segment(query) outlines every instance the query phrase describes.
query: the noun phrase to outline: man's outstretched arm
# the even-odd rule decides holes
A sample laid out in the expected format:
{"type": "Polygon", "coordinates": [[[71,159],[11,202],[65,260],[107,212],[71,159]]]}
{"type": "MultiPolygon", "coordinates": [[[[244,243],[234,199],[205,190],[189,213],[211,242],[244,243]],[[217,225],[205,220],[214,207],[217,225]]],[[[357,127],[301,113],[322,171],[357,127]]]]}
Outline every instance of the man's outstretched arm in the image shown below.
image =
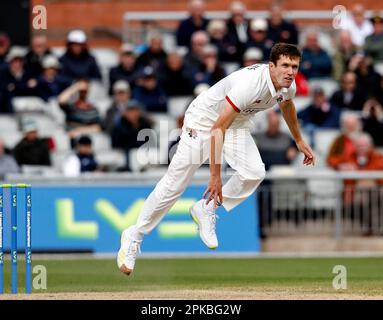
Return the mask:
{"type": "Polygon", "coordinates": [[[286,100],[279,104],[283,116],[296,143],[298,150],[303,153],[305,157],[302,164],[308,165],[312,164],[313,166],[315,163],[315,156],[313,151],[309,145],[302,138],[297,117],[295,106],[292,100],[286,100]]]}
{"type": "Polygon", "coordinates": [[[238,110],[235,110],[229,102],[225,101],[224,105],[219,117],[213,126],[211,130],[210,164],[210,177],[208,186],[203,196],[204,198],[208,196],[207,204],[212,200],[214,200],[214,208],[218,201],[222,204],[223,200],[222,195],[221,165],[222,152],[225,134],[226,129],[230,126],[238,114],[238,110]]]}

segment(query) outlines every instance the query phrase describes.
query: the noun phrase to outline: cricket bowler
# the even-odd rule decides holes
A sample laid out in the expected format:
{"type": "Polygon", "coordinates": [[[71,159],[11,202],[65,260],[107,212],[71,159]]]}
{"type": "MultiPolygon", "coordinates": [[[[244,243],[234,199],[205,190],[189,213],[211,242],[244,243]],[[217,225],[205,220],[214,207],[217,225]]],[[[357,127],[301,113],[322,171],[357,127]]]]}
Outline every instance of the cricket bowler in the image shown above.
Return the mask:
{"type": "Polygon", "coordinates": [[[213,249],[218,247],[216,232],[216,208],[222,205],[228,212],[236,207],[253,193],[265,177],[265,168],[257,147],[250,133],[251,119],[258,112],[269,109],[278,104],[299,151],[304,154],[303,165],[315,165],[315,156],[309,145],[302,139],[293,100],[296,90],[295,80],[299,67],[301,53],[297,47],[291,44],[279,43],[273,46],[268,64],[257,64],[235,71],[195,98],[187,109],[179,145],[167,171],[146,200],[136,224],[123,231],[121,237],[121,245],[117,258],[117,265],[121,272],[127,275],[132,273],[144,236],[150,233],[157,225],[182,194],[196,171],[205,161],[209,160],[210,176],[207,188],[202,198],[190,208],[191,217],[197,223],[201,239],[208,248],[213,249]],[[222,155],[235,172],[222,187],[221,163],[222,155]]]}

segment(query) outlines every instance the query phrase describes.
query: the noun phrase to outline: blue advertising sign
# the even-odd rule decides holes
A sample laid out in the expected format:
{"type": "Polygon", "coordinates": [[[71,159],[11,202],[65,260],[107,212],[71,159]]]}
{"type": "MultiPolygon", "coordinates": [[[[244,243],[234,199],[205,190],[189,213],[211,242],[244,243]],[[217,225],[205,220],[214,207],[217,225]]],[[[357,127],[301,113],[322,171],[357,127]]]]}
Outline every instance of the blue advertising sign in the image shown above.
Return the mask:
{"type": "MultiPolygon", "coordinates": [[[[34,251],[90,251],[100,253],[112,253],[117,252],[120,242],[120,235],[123,230],[135,223],[146,198],[152,192],[152,187],[140,186],[33,186],[32,191],[32,247],[34,251]]],[[[142,247],[144,253],[157,253],[192,252],[197,253],[211,251],[205,247],[200,239],[196,225],[191,218],[189,212],[189,207],[200,198],[206,188],[202,186],[190,186],[152,233],[145,237],[142,247]]],[[[217,221],[217,233],[219,241],[217,252],[259,252],[260,248],[258,229],[258,218],[255,197],[252,196],[228,214],[224,209],[219,209],[217,213],[220,217],[217,221]]],[[[19,196],[18,207],[18,214],[19,220],[18,233],[19,239],[18,244],[20,250],[25,247],[25,209],[24,196],[19,196]]],[[[4,230],[9,230],[9,218],[6,211],[4,230]]],[[[5,247],[9,248],[9,234],[5,231],[5,247]]]]}

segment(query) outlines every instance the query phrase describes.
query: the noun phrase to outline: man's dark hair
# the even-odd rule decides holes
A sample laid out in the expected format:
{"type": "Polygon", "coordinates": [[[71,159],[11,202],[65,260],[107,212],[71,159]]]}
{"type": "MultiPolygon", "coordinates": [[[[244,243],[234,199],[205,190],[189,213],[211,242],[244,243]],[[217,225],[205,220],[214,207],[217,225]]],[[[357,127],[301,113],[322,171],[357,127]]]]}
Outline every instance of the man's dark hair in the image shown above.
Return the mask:
{"type": "Polygon", "coordinates": [[[301,59],[301,53],[297,46],[291,44],[283,43],[277,43],[272,47],[270,55],[270,62],[272,62],[276,65],[281,56],[285,56],[291,58],[289,59],[297,58],[301,59]]]}

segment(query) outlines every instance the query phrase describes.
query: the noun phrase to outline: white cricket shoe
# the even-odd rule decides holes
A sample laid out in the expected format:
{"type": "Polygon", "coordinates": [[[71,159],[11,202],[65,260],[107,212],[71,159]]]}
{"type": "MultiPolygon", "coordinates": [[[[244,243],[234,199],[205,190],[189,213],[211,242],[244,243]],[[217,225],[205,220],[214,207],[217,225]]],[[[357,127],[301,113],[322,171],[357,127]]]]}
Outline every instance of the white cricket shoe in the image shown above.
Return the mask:
{"type": "Polygon", "coordinates": [[[202,200],[194,204],[190,209],[190,213],[194,221],[197,223],[201,239],[205,243],[208,248],[212,249],[216,249],[218,246],[218,242],[215,229],[216,227],[216,217],[215,210],[211,211],[203,208],[202,202],[207,200],[202,200]]]}
{"type": "Polygon", "coordinates": [[[136,240],[131,236],[131,231],[134,225],[123,231],[121,237],[121,246],[117,256],[117,263],[119,270],[123,273],[127,275],[131,274],[134,268],[135,263],[137,256],[140,252],[140,246],[143,240],[136,240]]]}

